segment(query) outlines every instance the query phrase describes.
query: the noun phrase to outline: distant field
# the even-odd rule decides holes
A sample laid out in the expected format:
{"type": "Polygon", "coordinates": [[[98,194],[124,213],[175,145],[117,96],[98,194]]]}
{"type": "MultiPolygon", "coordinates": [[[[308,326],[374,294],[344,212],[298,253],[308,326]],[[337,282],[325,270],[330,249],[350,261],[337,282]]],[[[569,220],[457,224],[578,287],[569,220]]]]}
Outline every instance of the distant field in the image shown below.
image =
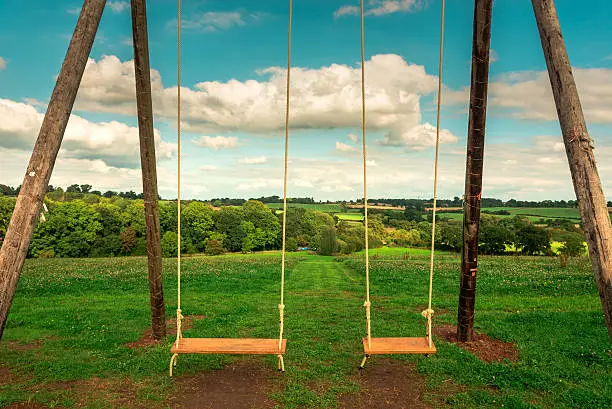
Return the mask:
{"type": "MultiPolygon", "coordinates": [[[[580,215],[577,208],[516,208],[501,207],[497,208],[482,208],[482,213],[485,214],[485,211],[491,211],[493,212],[503,210],[510,212],[510,215],[494,215],[501,218],[508,217],[513,217],[517,215],[521,215],[526,217],[531,221],[537,221],[542,218],[549,219],[561,218],[571,220],[576,222],[580,222],[580,215]]],[[[458,220],[462,220],[463,214],[461,213],[453,213],[439,212],[437,213],[440,217],[458,220]]]]}
{"type": "MultiPolygon", "coordinates": [[[[305,208],[318,211],[332,213],[338,213],[342,212],[342,207],[338,204],[309,204],[291,203],[287,203],[287,207],[298,207],[305,208]]],[[[283,203],[268,203],[267,206],[272,209],[283,209],[283,203]]]]}
{"type": "Polygon", "coordinates": [[[336,214],[339,220],[352,221],[360,221],[364,220],[364,216],[362,214],[354,212],[350,212],[352,213],[340,213],[336,214]]]}

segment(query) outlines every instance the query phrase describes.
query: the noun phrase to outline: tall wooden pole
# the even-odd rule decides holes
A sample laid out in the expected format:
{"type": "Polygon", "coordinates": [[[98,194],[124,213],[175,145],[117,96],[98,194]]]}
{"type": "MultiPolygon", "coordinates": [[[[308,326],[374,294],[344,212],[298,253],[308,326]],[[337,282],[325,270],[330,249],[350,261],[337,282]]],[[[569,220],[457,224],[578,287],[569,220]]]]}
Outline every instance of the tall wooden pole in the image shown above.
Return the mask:
{"type": "Polygon", "coordinates": [[[459,342],[471,341],[473,334],[476,282],[477,276],[478,239],[482,190],[482,177],[484,150],[489,68],[492,9],[493,0],[475,0],[473,31],[472,69],[466,165],[465,190],[465,198],[463,222],[463,243],[458,310],[457,338],[459,342]]]}
{"type": "Polygon", "coordinates": [[[579,97],[561,30],[554,2],[553,0],[531,0],[534,10],[551,84],[572,178],[587,242],[594,275],[597,285],[606,321],[609,335],[612,341],[612,228],[593,152],[592,142],[588,133],[579,97]]]}
{"type": "Polygon", "coordinates": [[[80,84],[105,5],[106,0],[85,0],[48,106],[15,206],[0,253],[0,339],[2,334],[35,226],[39,217],[41,206],[80,84]]]}
{"type": "Polygon", "coordinates": [[[165,309],[162,274],[162,260],[160,236],[160,229],[154,131],[150,73],[146,8],[146,0],[131,0],[134,56],[138,118],[142,175],[144,199],[147,247],[152,333],[154,339],[160,340],[166,337],[165,309]]]}

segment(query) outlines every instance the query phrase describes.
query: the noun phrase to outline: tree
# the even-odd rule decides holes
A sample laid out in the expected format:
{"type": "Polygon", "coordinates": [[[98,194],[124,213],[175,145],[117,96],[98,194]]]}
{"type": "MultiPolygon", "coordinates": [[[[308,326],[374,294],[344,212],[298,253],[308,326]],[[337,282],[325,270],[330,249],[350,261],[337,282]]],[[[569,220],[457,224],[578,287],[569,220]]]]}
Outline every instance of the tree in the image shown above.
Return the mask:
{"type": "Polygon", "coordinates": [[[29,253],[35,256],[42,250],[53,250],[57,257],[85,257],[89,255],[93,245],[97,238],[99,233],[103,230],[103,226],[100,222],[100,216],[93,208],[82,201],[76,200],[71,202],[55,203],[50,209],[45,223],[39,223],[33,235],[29,253]]]}
{"type": "Polygon", "coordinates": [[[517,247],[521,247],[524,254],[530,255],[541,254],[539,253],[547,254],[550,250],[550,240],[547,231],[540,227],[535,226],[531,224],[526,224],[516,233],[516,241],[517,247]]]}
{"type": "Polygon", "coordinates": [[[319,250],[319,254],[326,256],[332,255],[332,254],[336,253],[338,245],[336,237],[336,229],[333,227],[329,227],[324,229],[321,236],[321,240],[319,250]]]}
{"type": "Polygon", "coordinates": [[[176,257],[178,253],[178,236],[176,232],[169,231],[164,234],[162,240],[161,238],[161,243],[162,253],[164,257],[176,257]]]}
{"type": "Polygon", "coordinates": [[[231,207],[227,206],[222,208],[214,215],[216,216],[215,225],[217,232],[223,234],[225,237],[223,242],[223,246],[230,251],[241,251],[243,244],[245,233],[241,224],[243,220],[243,211],[241,207],[231,207]]]}
{"type": "Polygon", "coordinates": [[[66,190],[67,193],[81,193],[81,188],[78,184],[74,184],[69,186],[68,186],[66,190]]]}
{"type": "Polygon", "coordinates": [[[224,249],[221,241],[213,239],[207,239],[206,244],[205,253],[210,256],[219,255],[223,254],[226,250],[224,249]]]}
{"type": "Polygon", "coordinates": [[[479,233],[479,251],[484,254],[495,255],[504,254],[506,250],[506,245],[512,243],[513,236],[508,229],[497,223],[496,219],[490,218],[492,219],[483,219],[482,222],[479,233]]]}
{"type": "Polygon", "coordinates": [[[270,209],[261,202],[254,200],[250,200],[242,206],[245,220],[252,223],[255,228],[259,230],[258,234],[258,240],[254,243],[256,248],[266,248],[266,247],[274,244],[281,231],[281,225],[277,217],[275,217],[271,209],[270,209]]]}
{"type": "Polygon", "coordinates": [[[122,243],[122,251],[128,255],[137,244],[137,237],[136,232],[130,225],[120,234],[120,239],[122,243]]]}
{"type": "Polygon", "coordinates": [[[578,234],[568,234],[565,241],[561,248],[559,249],[560,253],[566,255],[570,257],[574,257],[582,255],[585,251],[584,240],[582,236],[578,234]]]}
{"type": "Polygon", "coordinates": [[[181,232],[182,236],[191,239],[191,241],[200,252],[205,248],[205,241],[213,230],[214,224],[213,218],[215,211],[206,203],[195,201],[193,201],[181,209],[181,232]]]}
{"type": "Polygon", "coordinates": [[[91,185],[87,184],[84,184],[80,185],[80,192],[83,193],[89,193],[92,187],[91,185]]]}

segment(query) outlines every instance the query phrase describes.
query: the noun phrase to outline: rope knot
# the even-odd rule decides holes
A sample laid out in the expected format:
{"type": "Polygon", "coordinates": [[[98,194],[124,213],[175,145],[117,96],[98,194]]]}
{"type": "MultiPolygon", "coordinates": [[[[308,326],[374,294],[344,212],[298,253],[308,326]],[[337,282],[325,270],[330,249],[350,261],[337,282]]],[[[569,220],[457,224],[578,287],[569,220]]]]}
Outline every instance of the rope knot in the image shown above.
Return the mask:
{"type": "Polygon", "coordinates": [[[278,308],[280,311],[284,311],[285,306],[284,304],[280,304],[279,303],[278,308]]]}
{"type": "Polygon", "coordinates": [[[423,310],[421,313],[422,316],[429,319],[434,314],[434,310],[430,308],[423,310]]]}
{"type": "Polygon", "coordinates": [[[371,304],[370,301],[365,301],[363,305],[366,308],[370,308],[371,304]]]}
{"type": "Polygon", "coordinates": [[[181,309],[177,309],[176,314],[177,312],[177,319],[179,320],[183,320],[184,318],[183,314],[182,316],[182,311],[181,309]]]}

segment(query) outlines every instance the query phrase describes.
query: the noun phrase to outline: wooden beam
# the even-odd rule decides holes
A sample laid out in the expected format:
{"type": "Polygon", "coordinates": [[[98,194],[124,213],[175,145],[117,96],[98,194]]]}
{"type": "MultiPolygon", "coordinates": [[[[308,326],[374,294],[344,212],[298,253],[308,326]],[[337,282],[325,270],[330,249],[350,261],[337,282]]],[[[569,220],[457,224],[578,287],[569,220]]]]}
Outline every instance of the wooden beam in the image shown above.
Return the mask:
{"type": "Polygon", "coordinates": [[[531,0],[534,10],[549,75],[574,187],[588,246],[593,272],[598,289],[610,338],[612,342],[612,227],[593,152],[592,141],[588,133],[578,93],[553,0],[531,0]]]}
{"type": "Polygon", "coordinates": [[[154,131],[148,41],[146,6],[146,0],[131,0],[134,58],[140,149],[145,215],[148,264],[152,334],[154,339],[160,340],[166,337],[165,309],[162,274],[162,260],[160,231],[159,210],[154,131]]]}
{"type": "Polygon", "coordinates": [[[471,87],[468,130],[463,227],[463,249],[462,254],[458,311],[457,337],[459,342],[464,342],[472,340],[473,334],[477,271],[478,243],[482,189],[482,176],[485,142],[485,133],[489,68],[492,10],[493,0],[475,0],[474,13],[471,87]]]}
{"type": "Polygon", "coordinates": [[[41,206],[80,84],[106,2],[106,0],[85,0],[55,86],[36,142],[33,150],[0,253],[0,339],[3,331],[35,226],[39,217],[41,206]]]}

